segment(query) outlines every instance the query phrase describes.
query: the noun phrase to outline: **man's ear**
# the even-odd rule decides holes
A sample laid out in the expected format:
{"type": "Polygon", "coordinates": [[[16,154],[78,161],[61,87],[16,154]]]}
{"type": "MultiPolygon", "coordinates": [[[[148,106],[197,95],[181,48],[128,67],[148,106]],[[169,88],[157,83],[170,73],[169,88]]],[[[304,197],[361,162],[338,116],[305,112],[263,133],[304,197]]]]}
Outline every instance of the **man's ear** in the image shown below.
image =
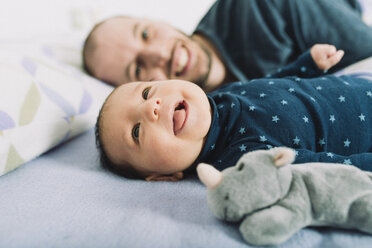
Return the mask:
{"type": "Polygon", "coordinates": [[[164,175],[154,174],[146,177],[145,180],[148,181],[171,181],[173,182],[181,180],[183,177],[183,172],[178,172],[168,175],[164,175]]]}

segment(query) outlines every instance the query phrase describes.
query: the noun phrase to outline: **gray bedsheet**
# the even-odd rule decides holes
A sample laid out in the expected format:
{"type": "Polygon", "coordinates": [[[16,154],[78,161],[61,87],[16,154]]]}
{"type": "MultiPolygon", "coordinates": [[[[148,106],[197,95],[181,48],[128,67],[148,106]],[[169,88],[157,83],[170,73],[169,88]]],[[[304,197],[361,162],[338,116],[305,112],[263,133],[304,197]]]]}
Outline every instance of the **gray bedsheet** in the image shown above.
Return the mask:
{"type": "MultiPolygon", "coordinates": [[[[207,208],[204,186],[194,177],[176,183],[166,182],[149,182],[124,179],[104,171],[99,166],[96,150],[94,146],[94,134],[92,130],[58,147],[12,172],[0,178],[0,247],[150,247],[249,247],[241,238],[236,225],[222,222],[214,218],[207,208]]],[[[372,236],[355,231],[339,230],[328,228],[308,228],[298,232],[289,241],[278,247],[372,247],[372,236]]]]}

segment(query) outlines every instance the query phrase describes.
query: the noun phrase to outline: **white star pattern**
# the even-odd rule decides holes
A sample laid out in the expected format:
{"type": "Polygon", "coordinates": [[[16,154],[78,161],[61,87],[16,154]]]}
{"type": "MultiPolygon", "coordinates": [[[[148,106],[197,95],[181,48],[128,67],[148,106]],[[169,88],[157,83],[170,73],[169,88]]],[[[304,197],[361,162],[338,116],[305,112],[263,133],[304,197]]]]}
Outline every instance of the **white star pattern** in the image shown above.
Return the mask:
{"type": "Polygon", "coordinates": [[[239,148],[241,152],[246,151],[246,147],[243,143],[239,148]]]}
{"type": "Polygon", "coordinates": [[[348,138],[347,140],[344,141],[344,147],[350,147],[351,140],[350,142],[348,138]]]}
{"type": "Polygon", "coordinates": [[[280,120],[277,115],[273,116],[272,117],[272,122],[278,123],[279,119],[280,120]]]}
{"type": "MultiPolygon", "coordinates": [[[[216,100],[218,112],[213,116],[219,113],[229,122],[229,112],[234,112],[234,117],[237,116],[236,122],[225,125],[220,121],[219,131],[228,126],[225,134],[227,143],[235,146],[235,153],[243,154],[251,149],[248,142],[243,140],[251,135],[251,125],[261,126],[266,131],[255,130],[257,136],[252,136],[265,149],[271,149],[274,145],[289,145],[294,149],[305,148],[308,138],[312,137],[315,146],[307,149],[315,149],[322,154],[324,160],[346,164],[357,163],[357,160],[344,158],[340,159],[337,149],[347,153],[353,152],[353,148],[358,146],[357,144],[361,136],[353,132],[339,132],[338,126],[347,118],[358,128],[367,127],[372,116],[367,108],[355,108],[348,112],[342,112],[353,100],[351,88],[339,81],[338,86],[341,90],[332,92],[327,83],[334,80],[330,77],[325,76],[324,81],[310,81],[309,85],[304,85],[307,79],[294,76],[287,79],[278,80],[274,79],[266,79],[266,83],[260,86],[257,91],[250,91],[244,82],[239,89],[235,84],[231,88],[231,98],[225,90],[221,95],[224,101],[216,100]],[[291,118],[295,121],[302,132],[297,132],[293,130],[279,132],[277,127],[286,128],[286,124],[291,118]],[[296,101],[302,101],[312,104],[316,104],[316,109],[294,108],[296,101]],[[313,121],[318,119],[329,125],[323,131],[313,127],[313,121]],[[229,100],[234,99],[233,95],[237,96],[242,95],[248,96],[247,101],[229,100]],[[248,124],[250,118],[260,118],[256,121],[248,124]],[[285,81],[291,79],[292,85],[285,81]],[[245,111],[247,118],[242,115],[245,111]],[[333,143],[334,138],[335,134],[337,139],[333,143]],[[277,88],[278,86],[278,94],[275,93],[277,88]],[[324,100],[329,100],[328,105],[324,100]],[[280,139],[276,140],[276,134],[280,139]],[[335,153],[328,151],[332,149],[335,153]],[[281,111],[286,111],[284,115],[281,111]],[[270,139],[266,138],[266,133],[270,139]],[[327,123],[327,114],[329,119],[327,123]]],[[[372,103],[372,89],[365,87],[357,92],[363,104],[372,103]]],[[[210,144],[210,153],[219,151],[216,144],[210,144]]],[[[305,158],[309,154],[296,151],[296,155],[305,158]]],[[[214,99],[218,99],[218,93],[212,95],[214,99]]],[[[309,67],[307,72],[313,69],[309,67]]]]}
{"type": "Polygon", "coordinates": [[[301,72],[306,72],[307,68],[304,66],[303,66],[300,68],[301,72]]]}
{"type": "Polygon", "coordinates": [[[340,102],[345,102],[345,97],[341,95],[340,95],[338,99],[339,99],[340,102]]]}
{"type": "Polygon", "coordinates": [[[351,165],[352,163],[350,159],[345,159],[343,162],[343,164],[351,165]]]}
{"type": "Polygon", "coordinates": [[[334,157],[333,153],[329,152],[327,153],[327,157],[333,158],[334,157]]]}
{"type": "Polygon", "coordinates": [[[300,139],[296,136],[293,140],[293,144],[298,145],[299,145],[300,141],[300,139]]]}

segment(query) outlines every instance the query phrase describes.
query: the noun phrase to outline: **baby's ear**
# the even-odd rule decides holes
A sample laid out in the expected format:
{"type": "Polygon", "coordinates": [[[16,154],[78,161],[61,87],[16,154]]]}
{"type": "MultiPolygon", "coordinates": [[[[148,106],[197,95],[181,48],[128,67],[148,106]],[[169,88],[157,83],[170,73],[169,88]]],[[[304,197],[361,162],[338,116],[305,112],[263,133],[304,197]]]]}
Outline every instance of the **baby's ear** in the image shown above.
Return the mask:
{"type": "Polygon", "coordinates": [[[198,176],[201,181],[208,189],[212,189],[218,186],[222,181],[222,173],[215,168],[211,165],[203,163],[201,163],[196,167],[198,176]]]}
{"type": "Polygon", "coordinates": [[[169,175],[162,175],[154,174],[146,177],[145,180],[148,181],[178,181],[182,179],[183,177],[183,172],[176,172],[176,173],[169,175]]]}
{"type": "Polygon", "coordinates": [[[284,165],[292,163],[295,159],[295,151],[292,149],[285,147],[279,147],[277,148],[273,148],[275,149],[274,154],[274,162],[275,166],[279,167],[284,165]]]}

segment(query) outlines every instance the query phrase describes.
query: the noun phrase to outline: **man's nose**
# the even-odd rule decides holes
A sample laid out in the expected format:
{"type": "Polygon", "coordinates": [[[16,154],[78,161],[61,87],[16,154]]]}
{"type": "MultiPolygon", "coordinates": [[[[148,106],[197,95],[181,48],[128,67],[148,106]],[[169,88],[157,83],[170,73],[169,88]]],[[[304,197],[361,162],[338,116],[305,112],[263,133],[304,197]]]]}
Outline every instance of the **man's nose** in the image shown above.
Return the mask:
{"type": "Polygon", "coordinates": [[[144,114],[146,119],[150,121],[154,121],[158,120],[159,117],[159,113],[161,105],[161,99],[159,98],[152,98],[154,99],[149,99],[144,102],[144,114]]]}
{"type": "Polygon", "coordinates": [[[160,45],[153,43],[155,44],[148,45],[142,52],[143,61],[148,69],[161,69],[164,73],[165,71],[166,74],[169,69],[170,53],[166,48],[164,45],[160,45]]]}

